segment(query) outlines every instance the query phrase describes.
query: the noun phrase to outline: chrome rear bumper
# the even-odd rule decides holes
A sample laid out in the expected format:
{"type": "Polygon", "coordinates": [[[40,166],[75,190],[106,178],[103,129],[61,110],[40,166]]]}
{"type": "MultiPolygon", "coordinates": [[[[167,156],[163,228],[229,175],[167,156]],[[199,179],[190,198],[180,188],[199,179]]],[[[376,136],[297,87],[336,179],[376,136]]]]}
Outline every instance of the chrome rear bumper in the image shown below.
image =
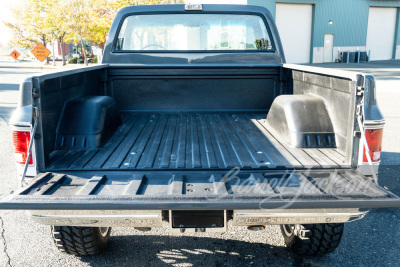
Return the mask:
{"type": "MultiPolygon", "coordinates": [[[[161,210],[33,210],[28,212],[34,220],[41,224],[63,226],[79,226],[102,227],[163,227],[163,216],[161,210]]],[[[341,223],[354,221],[362,218],[366,215],[367,211],[360,211],[357,209],[276,209],[274,210],[234,210],[232,214],[233,226],[279,225],[284,224],[302,224],[325,223],[341,223]]]]}

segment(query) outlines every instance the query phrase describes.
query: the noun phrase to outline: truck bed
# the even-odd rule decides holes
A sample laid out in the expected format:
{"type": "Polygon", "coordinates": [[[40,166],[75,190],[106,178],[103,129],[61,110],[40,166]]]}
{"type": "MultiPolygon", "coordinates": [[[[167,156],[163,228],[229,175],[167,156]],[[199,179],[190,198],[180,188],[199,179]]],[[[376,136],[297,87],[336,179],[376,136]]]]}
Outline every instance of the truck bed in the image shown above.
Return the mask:
{"type": "Polygon", "coordinates": [[[137,170],[200,169],[209,169],[227,170],[236,167],[243,169],[259,169],[312,168],[341,168],[350,167],[343,164],[345,157],[338,149],[307,149],[291,148],[274,136],[265,121],[267,114],[253,113],[182,113],[174,114],[162,113],[156,114],[128,113],[122,115],[123,123],[102,149],[94,150],[83,150],[79,151],[65,150],[55,150],[50,155],[50,163],[47,170],[114,170],[133,169],[137,170]]]}

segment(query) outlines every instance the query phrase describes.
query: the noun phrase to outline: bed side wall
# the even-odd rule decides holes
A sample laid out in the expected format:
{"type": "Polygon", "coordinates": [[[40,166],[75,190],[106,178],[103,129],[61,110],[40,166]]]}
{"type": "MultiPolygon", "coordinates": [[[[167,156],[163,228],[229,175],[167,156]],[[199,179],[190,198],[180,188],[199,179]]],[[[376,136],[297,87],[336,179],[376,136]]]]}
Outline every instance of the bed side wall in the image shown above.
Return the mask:
{"type": "Polygon", "coordinates": [[[43,150],[43,159],[39,161],[42,164],[38,168],[44,168],[44,164],[48,162],[49,153],[54,150],[56,134],[56,131],[60,116],[65,103],[69,100],[81,96],[102,95],[104,91],[104,83],[102,82],[106,68],[94,68],[96,69],[91,69],[75,71],[70,71],[54,74],[39,76],[38,79],[40,87],[40,101],[41,119],[40,121],[41,139],[43,150]]]}
{"type": "Polygon", "coordinates": [[[322,74],[291,69],[288,69],[288,78],[290,85],[293,89],[293,94],[310,94],[322,97],[327,107],[335,132],[335,136],[338,149],[346,155],[346,161],[350,161],[352,154],[353,137],[355,114],[356,81],[351,79],[332,76],[322,74]]]}

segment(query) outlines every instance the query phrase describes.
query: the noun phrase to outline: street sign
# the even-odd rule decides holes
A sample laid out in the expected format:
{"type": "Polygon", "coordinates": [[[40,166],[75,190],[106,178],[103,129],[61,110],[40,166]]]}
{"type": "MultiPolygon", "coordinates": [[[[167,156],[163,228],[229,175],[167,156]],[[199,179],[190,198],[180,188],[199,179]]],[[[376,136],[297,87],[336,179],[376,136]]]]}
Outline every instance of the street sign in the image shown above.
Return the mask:
{"type": "Polygon", "coordinates": [[[21,55],[18,51],[14,49],[11,53],[10,56],[14,58],[16,61],[17,59],[20,55],[21,55]]]}
{"type": "Polygon", "coordinates": [[[40,42],[36,47],[31,50],[31,52],[36,58],[42,62],[52,53],[42,44],[40,42]]]}

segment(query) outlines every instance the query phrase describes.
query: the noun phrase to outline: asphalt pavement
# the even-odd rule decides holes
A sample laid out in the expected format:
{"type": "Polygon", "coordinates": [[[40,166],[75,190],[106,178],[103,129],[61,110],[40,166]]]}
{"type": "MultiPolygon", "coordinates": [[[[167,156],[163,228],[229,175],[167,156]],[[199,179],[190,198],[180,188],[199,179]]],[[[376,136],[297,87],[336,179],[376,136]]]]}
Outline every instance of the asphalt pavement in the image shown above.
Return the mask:
{"type": "MultiPolygon", "coordinates": [[[[371,266],[400,266],[400,214],[398,210],[388,209],[371,212],[362,220],[346,224],[341,244],[335,252],[319,258],[309,257],[300,257],[286,251],[278,226],[270,226],[263,231],[255,232],[249,231],[244,227],[229,227],[228,232],[216,234],[170,234],[166,225],[161,229],[154,229],[148,232],[140,232],[130,228],[113,228],[108,250],[102,255],[94,257],[79,257],[61,254],[52,243],[50,227],[35,223],[22,211],[0,211],[0,266],[209,266],[371,266]]],[[[378,81],[377,97],[381,109],[387,121],[384,134],[382,161],[379,177],[380,183],[400,195],[400,139],[398,133],[400,129],[400,63],[391,61],[366,64],[322,64],[318,66],[355,70],[375,74],[378,81]]],[[[11,133],[7,122],[18,101],[18,84],[23,76],[55,71],[51,69],[5,68],[0,66],[0,198],[5,197],[12,190],[18,188],[14,163],[11,133]]]]}

